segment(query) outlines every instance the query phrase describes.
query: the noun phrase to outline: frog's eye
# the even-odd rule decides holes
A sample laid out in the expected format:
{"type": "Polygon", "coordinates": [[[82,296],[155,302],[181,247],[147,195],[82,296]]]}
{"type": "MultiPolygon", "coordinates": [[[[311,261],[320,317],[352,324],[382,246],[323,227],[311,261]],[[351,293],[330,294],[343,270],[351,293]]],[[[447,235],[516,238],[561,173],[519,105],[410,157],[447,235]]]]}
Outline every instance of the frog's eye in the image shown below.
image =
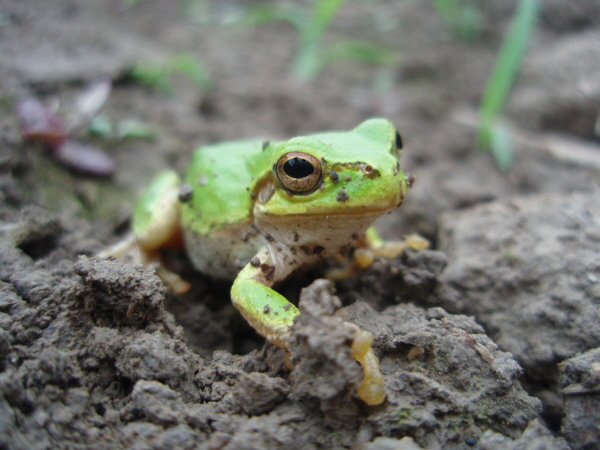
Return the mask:
{"type": "Polygon", "coordinates": [[[401,136],[398,132],[397,130],[395,133],[395,139],[396,147],[399,151],[400,150],[403,148],[403,144],[401,136]]]}
{"type": "Polygon", "coordinates": [[[306,193],[314,189],[321,179],[321,164],[319,160],[313,156],[302,152],[290,152],[280,157],[275,167],[276,174],[279,180],[284,187],[290,191],[296,193],[306,193]]]}

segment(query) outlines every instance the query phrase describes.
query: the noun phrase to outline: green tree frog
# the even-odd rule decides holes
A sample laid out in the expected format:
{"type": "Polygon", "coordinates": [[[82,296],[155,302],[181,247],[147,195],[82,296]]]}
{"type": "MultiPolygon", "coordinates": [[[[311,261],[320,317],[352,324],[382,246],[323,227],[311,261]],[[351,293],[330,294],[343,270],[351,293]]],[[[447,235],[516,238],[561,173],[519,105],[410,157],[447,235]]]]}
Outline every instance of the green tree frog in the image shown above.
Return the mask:
{"type": "MultiPolygon", "coordinates": [[[[274,290],[274,286],[296,271],[314,266],[327,258],[346,253],[366,231],[375,219],[399,206],[406,196],[410,183],[400,168],[399,155],[402,145],[400,135],[388,120],[375,117],[346,132],[328,132],[299,137],[281,142],[248,141],[230,142],[206,146],[197,150],[183,182],[173,171],[162,172],[141,198],[134,212],[133,229],[138,246],[147,256],[155,253],[160,248],[182,240],[192,262],[201,272],[214,277],[234,280],[231,292],[233,304],[256,330],[270,342],[287,350],[294,318],[300,313],[299,309],[274,290]]],[[[372,337],[356,329],[353,355],[363,365],[364,377],[358,393],[367,404],[380,404],[385,398],[379,364],[371,348],[372,337]]]]}

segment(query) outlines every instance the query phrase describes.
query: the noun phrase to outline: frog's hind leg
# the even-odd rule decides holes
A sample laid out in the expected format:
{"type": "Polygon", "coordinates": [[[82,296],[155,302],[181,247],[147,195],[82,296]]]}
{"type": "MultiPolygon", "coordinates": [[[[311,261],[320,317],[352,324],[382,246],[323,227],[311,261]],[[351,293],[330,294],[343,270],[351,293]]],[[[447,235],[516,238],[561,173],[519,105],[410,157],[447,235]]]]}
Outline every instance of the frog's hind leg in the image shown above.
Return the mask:
{"type": "Polygon", "coordinates": [[[186,292],[190,287],[189,283],[182,279],[176,274],[168,270],[162,263],[160,252],[160,248],[181,248],[183,244],[182,233],[179,219],[181,206],[179,195],[181,188],[181,181],[178,175],[173,171],[163,171],[155,178],[139,199],[134,210],[132,221],[133,234],[103,252],[99,256],[113,256],[121,258],[129,254],[134,262],[146,265],[157,264],[156,272],[171,289],[178,293],[186,292]]]}
{"type": "Polygon", "coordinates": [[[138,201],[133,214],[132,228],[136,241],[140,248],[148,252],[156,251],[161,248],[182,246],[182,234],[180,224],[181,203],[178,198],[181,188],[181,179],[175,171],[164,171],[159,174],[147,188],[138,201]]]}

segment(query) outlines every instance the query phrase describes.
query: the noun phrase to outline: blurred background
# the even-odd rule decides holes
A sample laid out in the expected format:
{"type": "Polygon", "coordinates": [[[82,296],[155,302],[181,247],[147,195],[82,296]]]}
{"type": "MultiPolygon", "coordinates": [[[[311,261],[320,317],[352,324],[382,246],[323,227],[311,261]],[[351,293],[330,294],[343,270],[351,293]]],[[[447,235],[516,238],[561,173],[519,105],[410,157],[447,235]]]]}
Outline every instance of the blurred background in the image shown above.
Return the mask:
{"type": "Polygon", "coordinates": [[[69,217],[87,217],[102,221],[98,237],[105,240],[127,220],[133,200],[154,173],[167,166],[183,172],[195,147],[217,141],[255,137],[282,138],[325,130],[350,129],[367,117],[384,116],[395,122],[406,143],[402,166],[418,180],[403,207],[380,224],[386,237],[417,231],[435,241],[436,219],[441,212],[518,194],[588,191],[597,188],[600,87],[600,4],[592,0],[561,1],[385,0],[239,1],[219,0],[105,0],[90,2],[73,0],[3,1],[0,5],[0,75],[3,179],[7,204],[17,208],[32,201],[69,217]],[[59,145],[49,115],[59,122],[59,145]],[[39,132],[39,115],[49,130],[39,132]],[[15,108],[22,107],[20,128],[15,108]]]}

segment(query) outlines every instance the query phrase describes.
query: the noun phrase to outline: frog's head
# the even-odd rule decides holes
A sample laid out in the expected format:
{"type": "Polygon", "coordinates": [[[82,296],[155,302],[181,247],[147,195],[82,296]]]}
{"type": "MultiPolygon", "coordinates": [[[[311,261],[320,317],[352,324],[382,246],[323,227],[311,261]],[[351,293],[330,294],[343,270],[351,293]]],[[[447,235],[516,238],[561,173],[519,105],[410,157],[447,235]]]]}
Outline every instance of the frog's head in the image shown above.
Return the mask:
{"type": "Polygon", "coordinates": [[[407,176],[400,170],[399,155],[402,145],[401,138],[391,123],[384,119],[370,119],[349,132],[327,133],[312,136],[295,138],[267,149],[269,153],[265,159],[273,165],[263,176],[256,179],[251,188],[256,200],[255,212],[268,215],[353,215],[378,211],[382,214],[401,205],[408,188],[407,176]]]}
{"type": "Polygon", "coordinates": [[[401,204],[408,190],[408,181],[399,164],[399,152],[402,146],[400,137],[393,125],[385,119],[370,119],[349,132],[324,133],[306,137],[298,137],[266,149],[268,161],[273,165],[255,180],[251,188],[255,199],[254,211],[255,219],[267,221],[271,224],[310,220],[313,227],[326,226],[327,220],[336,217],[354,223],[356,231],[362,231],[377,217],[395,208],[401,204]]]}

